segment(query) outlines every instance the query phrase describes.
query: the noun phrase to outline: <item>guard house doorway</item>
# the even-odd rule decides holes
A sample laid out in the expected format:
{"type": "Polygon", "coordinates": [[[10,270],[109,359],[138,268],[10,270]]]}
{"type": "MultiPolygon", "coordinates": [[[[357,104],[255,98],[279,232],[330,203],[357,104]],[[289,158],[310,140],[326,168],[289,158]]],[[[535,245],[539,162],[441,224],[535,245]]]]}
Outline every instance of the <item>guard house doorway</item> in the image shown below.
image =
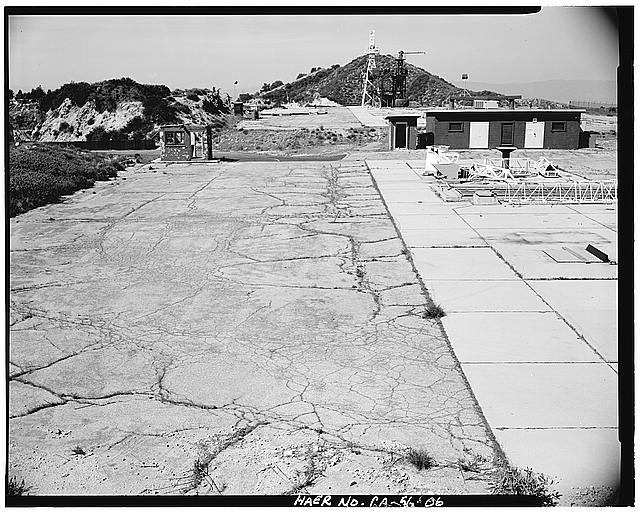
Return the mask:
{"type": "Polygon", "coordinates": [[[406,123],[399,122],[396,124],[395,139],[395,148],[407,148],[407,130],[408,124],[406,123]]]}
{"type": "Polygon", "coordinates": [[[191,142],[193,150],[193,158],[204,158],[204,133],[200,132],[191,132],[191,142]]]}
{"type": "Polygon", "coordinates": [[[501,146],[513,146],[514,142],[513,133],[513,123],[502,123],[501,128],[501,146]]]}

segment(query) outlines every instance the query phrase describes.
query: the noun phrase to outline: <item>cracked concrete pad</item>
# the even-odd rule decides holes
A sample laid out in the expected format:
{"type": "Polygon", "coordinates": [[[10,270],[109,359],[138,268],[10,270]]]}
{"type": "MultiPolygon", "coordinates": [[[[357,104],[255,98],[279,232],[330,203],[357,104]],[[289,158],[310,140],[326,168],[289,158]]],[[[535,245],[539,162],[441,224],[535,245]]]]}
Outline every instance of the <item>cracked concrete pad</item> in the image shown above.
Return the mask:
{"type": "Polygon", "coordinates": [[[413,259],[418,271],[425,281],[434,280],[517,280],[518,278],[512,270],[489,248],[417,248],[412,248],[413,259]]]}
{"type": "MultiPolygon", "coordinates": [[[[469,485],[460,470],[448,467],[437,467],[427,470],[419,471],[411,465],[401,455],[393,456],[372,454],[364,461],[351,455],[347,455],[328,469],[326,478],[327,486],[321,490],[316,487],[309,488],[309,493],[323,493],[342,494],[346,495],[367,493],[367,490],[376,489],[381,494],[390,493],[394,490],[401,490],[401,494],[431,494],[436,493],[463,494],[469,485]]],[[[481,474],[476,476],[479,487],[474,493],[489,493],[489,479],[481,474]]]]}
{"type": "Polygon", "coordinates": [[[76,195],[11,220],[11,292],[9,469],[41,494],[83,494],[288,493],[312,490],[349,490],[355,478],[364,494],[408,489],[476,493],[484,488],[461,474],[454,464],[468,449],[491,459],[494,444],[438,322],[421,317],[426,298],[364,164],[303,162],[171,165],[152,172],[127,173],[128,180],[98,185],[95,195],[76,195]],[[409,447],[427,447],[441,466],[405,480],[398,477],[392,458],[409,447]],[[359,471],[370,467],[376,476],[360,482],[359,471]],[[333,475],[332,467],[353,461],[333,475]]]}
{"type": "MultiPolygon", "coordinates": [[[[412,194],[418,191],[420,195],[419,199],[423,199],[430,192],[426,187],[426,183],[416,177],[416,178],[403,179],[389,178],[385,180],[376,179],[376,186],[384,195],[386,199],[386,194],[398,194],[397,200],[399,201],[407,194],[412,194]]],[[[439,198],[437,202],[442,202],[439,198]]],[[[429,194],[428,198],[432,198],[429,194]]]]}
{"type": "Polygon", "coordinates": [[[618,344],[617,327],[618,321],[617,296],[617,280],[597,280],[553,281],[535,281],[529,282],[532,288],[546,299],[567,321],[571,325],[609,362],[618,362],[618,344]]]}
{"type": "MultiPolygon", "coordinates": [[[[440,216],[453,214],[452,208],[445,204],[430,203],[408,202],[391,202],[387,200],[387,204],[390,212],[393,217],[407,215],[440,216]]],[[[437,218],[433,220],[437,223],[437,218]]]]}
{"type": "Polygon", "coordinates": [[[600,358],[554,312],[470,312],[449,314],[442,320],[449,337],[455,340],[455,351],[458,358],[462,363],[505,362],[601,362],[600,358]]]}
{"type": "Polygon", "coordinates": [[[462,312],[509,312],[532,311],[551,311],[550,307],[529,287],[521,281],[495,280],[440,280],[435,279],[424,283],[434,301],[442,306],[447,313],[462,312]]]}
{"type": "Polygon", "coordinates": [[[555,228],[537,229],[508,229],[484,229],[480,232],[489,242],[518,243],[524,245],[536,245],[534,244],[546,245],[557,244],[561,242],[567,245],[578,245],[584,248],[590,243],[599,247],[603,244],[608,245],[615,244],[617,237],[614,231],[603,229],[592,228],[572,229],[555,228]]]}
{"type": "Polygon", "coordinates": [[[23,383],[17,380],[12,380],[9,385],[9,394],[10,398],[9,405],[9,417],[12,418],[23,416],[35,411],[52,406],[65,403],[60,397],[48,391],[27,383],[23,383]]]}
{"type": "Polygon", "coordinates": [[[142,392],[151,390],[156,381],[156,374],[152,367],[153,361],[152,357],[145,352],[133,347],[126,350],[111,348],[102,348],[90,349],[72,357],[58,360],[55,364],[45,368],[31,371],[20,379],[41,387],[54,391],[59,395],[72,396],[100,397],[142,392]]]}
{"type": "Polygon", "coordinates": [[[86,494],[88,489],[94,494],[109,494],[116,490],[123,494],[158,493],[179,493],[185,480],[190,480],[193,464],[198,455],[194,441],[219,433],[232,432],[238,420],[232,413],[219,411],[214,417],[206,410],[189,405],[183,406],[165,404],[150,397],[134,396],[95,401],[80,401],[40,411],[28,417],[13,420],[10,426],[9,441],[11,461],[20,460],[20,466],[38,473],[39,479],[33,481],[33,494],[86,494]],[[75,447],[81,449],[84,454],[74,454],[75,447]]]}
{"type": "Polygon", "coordinates": [[[576,263],[568,262],[560,263],[543,251],[547,249],[559,249],[563,245],[557,243],[550,245],[524,245],[517,243],[495,243],[491,245],[526,280],[541,279],[617,279],[617,265],[601,262],[580,262],[576,263]]]}
{"type": "Polygon", "coordinates": [[[469,227],[462,218],[454,214],[444,214],[436,216],[430,216],[428,217],[423,214],[399,214],[394,216],[394,220],[403,232],[407,230],[422,229],[426,228],[443,230],[466,229],[469,227]]]}
{"type": "Polygon", "coordinates": [[[547,206],[540,206],[540,213],[516,213],[513,215],[507,215],[490,213],[478,214],[474,213],[460,212],[460,214],[471,226],[479,230],[501,228],[526,229],[535,229],[558,228],[570,229],[579,228],[602,228],[602,225],[578,213],[550,213],[547,206]]]}
{"type": "Polygon", "coordinates": [[[421,187],[407,187],[402,190],[395,189],[385,182],[379,184],[379,189],[390,189],[384,191],[384,199],[387,204],[405,203],[425,206],[429,205],[435,207],[447,208],[451,212],[451,207],[447,205],[438,197],[425,185],[421,187]]]}
{"type": "Polygon", "coordinates": [[[496,437],[514,465],[527,466],[553,477],[562,477],[560,492],[569,496],[572,487],[585,487],[600,486],[617,488],[620,482],[620,446],[617,429],[534,429],[520,430],[507,429],[496,431],[496,437]]]}
{"type": "Polygon", "coordinates": [[[469,227],[450,229],[445,230],[429,225],[429,227],[418,229],[406,229],[402,230],[402,236],[408,247],[467,247],[488,246],[482,237],[469,227]]]}
{"type": "Polygon", "coordinates": [[[573,205],[551,204],[541,205],[537,204],[529,205],[521,205],[504,203],[493,205],[478,205],[466,204],[462,206],[453,206],[454,210],[460,215],[471,214],[484,214],[513,216],[517,218],[523,215],[531,215],[572,214],[576,212],[572,209],[573,205]]]}
{"type": "Polygon", "coordinates": [[[507,428],[569,428],[616,427],[618,422],[617,401],[612,401],[611,397],[616,397],[617,385],[617,376],[609,366],[603,363],[586,363],[504,364],[464,363],[463,369],[489,423],[494,429],[507,428]]]}
{"type": "Polygon", "coordinates": [[[74,221],[61,222],[56,220],[47,222],[28,221],[16,222],[12,227],[10,235],[10,251],[30,251],[42,249],[62,248],[75,243],[106,227],[108,223],[87,221],[81,223],[74,221]]]}
{"type": "Polygon", "coordinates": [[[617,215],[614,211],[614,213],[593,213],[585,214],[588,218],[613,231],[617,232],[617,215]]]}

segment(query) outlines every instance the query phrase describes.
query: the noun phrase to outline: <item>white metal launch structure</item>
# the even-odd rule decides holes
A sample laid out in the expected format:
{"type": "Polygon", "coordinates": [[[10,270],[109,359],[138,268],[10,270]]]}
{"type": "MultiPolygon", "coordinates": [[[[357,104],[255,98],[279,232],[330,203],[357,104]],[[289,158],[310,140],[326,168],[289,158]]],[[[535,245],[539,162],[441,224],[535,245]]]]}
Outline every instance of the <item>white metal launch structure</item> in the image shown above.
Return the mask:
{"type": "Polygon", "coordinates": [[[369,30],[369,40],[368,55],[367,68],[364,76],[361,106],[379,106],[379,99],[374,85],[371,80],[371,73],[376,67],[376,61],[375,56],[380,52],[375,46],[375,30],[369,30]]]}

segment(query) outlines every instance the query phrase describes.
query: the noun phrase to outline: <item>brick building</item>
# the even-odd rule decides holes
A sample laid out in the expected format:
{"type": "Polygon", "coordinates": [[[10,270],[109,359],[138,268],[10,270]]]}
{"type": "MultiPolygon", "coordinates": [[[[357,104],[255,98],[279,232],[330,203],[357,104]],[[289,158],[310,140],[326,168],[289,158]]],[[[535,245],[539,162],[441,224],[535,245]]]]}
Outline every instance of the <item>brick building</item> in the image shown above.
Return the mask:
{"type": "Polygon", "coordinates": [[[575,109],[517,109],[513,110],[485,109],[434,109],[426,111],[426,124],[424,145],[447,145],[454,149],[493,148],[500,146],[514,146],[518,148],[578,149],[580,140],[580,120],[583,110],[575,109]]]}

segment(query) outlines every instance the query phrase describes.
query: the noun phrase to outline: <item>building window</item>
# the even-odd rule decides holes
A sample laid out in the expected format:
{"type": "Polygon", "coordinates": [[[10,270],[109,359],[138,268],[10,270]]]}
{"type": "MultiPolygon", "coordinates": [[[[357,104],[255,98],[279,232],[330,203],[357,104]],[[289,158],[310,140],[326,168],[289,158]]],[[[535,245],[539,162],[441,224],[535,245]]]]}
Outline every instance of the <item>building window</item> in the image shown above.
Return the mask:
{"type": "Polygon", "coordinates": [[[463,130],[463,123],[461,122],[450,122],[449,124],[448,131],[451,132],[462,132],[463,130]]]}
{"type": "Polygon", "coordinates": [[[184,136],[185,136],[184,132],[165,132],[165,141],[167,145],[184,145],[184,136]]]}
{"type": "Polygon", "coordinates": [[[551,125],[551,131],[554,132],[566,132],[566,122],[552,122],[551,125]]]}

